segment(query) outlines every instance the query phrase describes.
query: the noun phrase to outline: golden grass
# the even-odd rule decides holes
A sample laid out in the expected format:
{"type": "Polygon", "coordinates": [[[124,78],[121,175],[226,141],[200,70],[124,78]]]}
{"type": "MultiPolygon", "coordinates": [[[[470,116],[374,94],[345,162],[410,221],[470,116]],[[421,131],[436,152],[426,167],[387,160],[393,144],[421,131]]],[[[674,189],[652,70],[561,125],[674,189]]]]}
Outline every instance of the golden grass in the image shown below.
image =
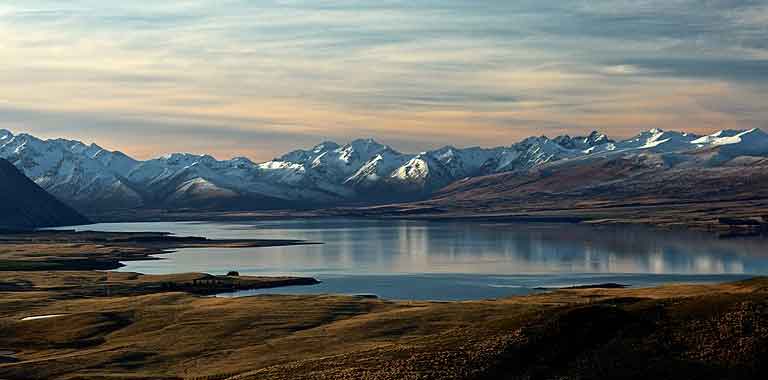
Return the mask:
{"type": "Polygon", "coordinates": [[[97,379],[122,376],[138,378],[325,379],[457,379],[486,378],[495,372],[533,374],[532,363],[518,363],[507,369],[511,353],[545,357],[560,347],[576,346],[552,357],[552,373],[568,372],[569,365],[585,361],[583,373],[594,373],[595,359],[585,355],[624,350],[628,361],[639,362],[656,356],[643,350],[659,350],[664,340],[676,340],[679,351],[671,365],[676,371],[681,362],[701,368],[732,366],[743,372],[749,362],[759,357],[758,343],[766,342],[765,317],[767,279],[723,285],[672,286],[653,289],[613,290],[571,290],[493,301],[435,303],[429,302],[395,302],[359,297],[333,296],[263,296],[232,299],[200,297],[182,293],[167,293],[122,297],[97,297],[58,300],[41,303],[33,298],[29,302],[2,294],[0,306],[16,301],[17,311],[0,317],[0,349],[16,351],[17,363],[0,364],[0,379],[97,379]],[[742,330],[745,318],[763,325],[749,336],[742,330]],[[62,317],[32,321],[20,321],[26,315],[68,314],[62,317]],[[656,341],[640,338],[656,334],[656,341]]]}

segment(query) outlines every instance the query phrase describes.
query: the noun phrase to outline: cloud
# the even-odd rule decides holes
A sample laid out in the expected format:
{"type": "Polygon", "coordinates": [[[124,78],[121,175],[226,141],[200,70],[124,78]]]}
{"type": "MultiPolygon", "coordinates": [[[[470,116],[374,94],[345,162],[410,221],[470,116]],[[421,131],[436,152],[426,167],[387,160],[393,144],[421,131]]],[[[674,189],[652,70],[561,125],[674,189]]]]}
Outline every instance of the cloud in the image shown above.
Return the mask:
{"type": "MultiPolygon", "coordinates": [[[[163,140],[177,132],[189,137],[168,140],[163,147],[150,147],[137,140],[127,149],[152,154],[151,150],[202,148],[213,134],[230,143],[230,151],[262,158],[269,154],[240,140],[251,138],[274,152],[296,148],[313,139],[375,136],[396,141],[410,151],[442,143],[491,145],[549,131],[577,133],[600,127],[626,136],[640,128],[678,126],[684,115],[707,128],[722,124],[739,127],[763,126],[762,113],[753,112],[745,119],[736,104],[715,110],[711,107],[726,89],[732,102],[752,105],[765,92],[768,7],[762,0],[675,0],[475,1],[463,0],[301,1],[189,0],[166,2],[141,0],[111,4],[96,0],[12,0],[0,4],[0,82],[0,102],[24,113],[11,117],[6,109],[5,121],[67,135],[86,135],[119,142],[134,130],[163,140]],[[262,144],[272,136],[274,144],[262,144]]],[[[226,156],[227,148],[212,147],[226,156]]]]}
{"type": "Polygon", "coordinates": [[[8,129],[15,133],[31,133],[42,138],[58,138],[64,136],[89,143],[94,142],[108,149],[120,150],[139,158],[152,158],[163,154],[176,152],[207,153],[222,158],[238,156],[250,156],[258,160],[268,160],[285,152],[280,147],[293,144],[311,145],[324,137],[321,135],[291,133],[289,128],[276,128],[267,120],[248,120],[249,128],[243,128],[240,124],[229,121],[222,122],[218,119],[189,118],[185,119],[178,115],[169,115],[164,118],[148,118],[141,115],[122,115],[111,113],[67,112],[32,109],[22,109],[0,104],[0,128],[8,129]]]}
{"type": "Polygon", "coordinates": [[[757,59],[707,58],[684,59],[680,58],[651,58],[647,59],[632,59],[616,67],[632,67],[641,68],[635,72],[640,74],[640,70],[646,70],[645,75],[678,77],[704,79],[715,79],[727,81],[768,82],[768,60],[757,59]]]}

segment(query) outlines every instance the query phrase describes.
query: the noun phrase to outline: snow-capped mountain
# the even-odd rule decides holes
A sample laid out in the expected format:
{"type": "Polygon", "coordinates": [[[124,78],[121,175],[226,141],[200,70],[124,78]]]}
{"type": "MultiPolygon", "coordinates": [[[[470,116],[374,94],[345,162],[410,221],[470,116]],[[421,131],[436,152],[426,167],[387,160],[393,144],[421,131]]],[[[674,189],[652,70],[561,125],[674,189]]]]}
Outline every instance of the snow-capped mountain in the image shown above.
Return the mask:
{"type": "Polygon", "coordinates": [[[768,156],[768,135],[757,129],[745,131],[723,131],[707,136],[653,129],[626,140],[614,141],[596,131],[587,136],[530,137],[510,146],[494,148],[458,148],[450,146],[416,154],[404,154],[371,139],[359,139],[343,145],[333,142],[324,142],[310,149],[294,151],[264,163],[256,163],[242,157],[220,161],[211,156],[177,153],[145,161],[136,160],[120,152],[105,150],[97,145],[62,139],[42,140],[30,135],[0,130],[0,157],[7,159],[39,185],[61,199],[82,210],[147,207],[152,208],[179,207],[245,209],[324,206],[346,203],[366,203],[424,198],[451,183],[470,177],[527,170],[542,165],[600,156],[619,155],[696,153],[708,159],[707,164],[715,165],[740,156],[768,156]]]}
{"type": "Polygon", "coordinates": [[[700,136],[684,132],[666,131],[659,129],[653,129],[642,133],[630,139],[623,141],[616,145],[616,150],[646,149],[655,152],[669,152],[692,149],[692,142],[700,138],[700,136]]]}
{"type": "Polygon", "coordinates": [[[58,198],[76,206],[91,204],[95,206],[103,205],[111,207],[137,207],[143,204],[142,197],[130,186],[119,177],[119,172],[133,166],[136,162],[119,152],[107,152],[95,144],[86,145],[81,142],[61,139],[49,140],[42,140],[27,134],[14,135],[7,131],[0,131],[0,157],[5,158],[40,186],[58,198]]]}
{"type": "Polygon", "coordinates": [[[724,130],[711,135],[702,137],[691,142],[700,147],[712,147],[717,149],[720,156],[726,159],[741,156],[763,156],[768,155],[768,134],[759,129],[751,129],[746,131],[732,130],[724,130]]]}

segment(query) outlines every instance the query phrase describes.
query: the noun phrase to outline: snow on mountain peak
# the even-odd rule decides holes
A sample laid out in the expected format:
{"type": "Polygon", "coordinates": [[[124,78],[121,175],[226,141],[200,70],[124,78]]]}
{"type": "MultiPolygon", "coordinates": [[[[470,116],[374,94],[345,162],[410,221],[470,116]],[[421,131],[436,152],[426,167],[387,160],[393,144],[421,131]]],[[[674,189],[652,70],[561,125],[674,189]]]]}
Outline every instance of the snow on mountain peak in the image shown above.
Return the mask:
{"type": "Polygon", "coordinates": [[[190,153],[173,153],[162,156],[159,160],[164,161],[171,165],[191,165],[197,163],[214,163],[218,161],[215,158],[209,155],[198,155],[190,153]]]}
{"type": "Polygon", "coordinates": [[[564,148],[574,150],[580,150],[585,151],[596,147],[597,146],[615,142],[609,139],[605,134],[602,134],[597,131],[593,131],[587,136],[582,136],[572,137],[567,135],[558,136],[551,140],[564,148]]]}
{"type": "Polygon", "coordinates": [[[301,149],[292,151],[274,159],[273,161],[284,161],[298,163],[304,163],[313,161],[319,156],[327,152],[336,150],[340,148],[340,145],[331,141],[326,141],[316,145],[309,150],[305,150],[301,149]]]}
{"type": "Polygon", "coordinates": [[[408,161],[407,163],[396,170],[392,175],[392,177],[404,180],[423,180],[429,175],[429,166],[425,159],[421,156],[417,156],[408,161]]]}
{"type": "Polygon", "coordinates": [[[754,155],[760,156],[768,154],[768,134],[757,128],[746,130],[728,130],[720,131],[711,135],[705,136],[692,142],[699,147],[718,147],[720,154],[723,158],[754,155]]]}
{"type": "Polygon", "coordinates": [[[208,192],[213,196],[255,196],[294,201],[330,202],[366,200],[371,193],[382,194],[382,198],[407,194],[423,196],[455,181],[469,177],[529,169],[539,165],[601,153],[618,154],[647,151],[661,154],[714,147],[722,159],[743,155],[768,155],[768,135],[758,129],[742,131],[725,130],[703,137],[681,132],[653,129],[626,140],[616,142],[595,130],[586,136],[530,137],[512,145],[494,148],[448,146],[418,154],[403,154],[373,139],[358,139],[343,145],[327,141],[306,150],[296,150],[266,163],[255,163],[244,156],[220,161],[211,156],[186,153],[173,153],[149,161],[138,161],[120,152],[113,152],[94,144],[86,145],[78,141],[61,139],[44,141],[27,134],[14,135],[7,130],[0,130],[0,156],[9,160],[37,183],[64,200],[78,204],[90,204],[102,200],[108,204],[132,207],[148,204],[163,206],[166,199],[181,203],[187,195],[200,199],[201,194],[208,192]]]}
{"type": "Polygon", "coordinates": [[[602,144],[615,142],[607,137],[608,136],[597,131],[592,131],[588,137],[584,138],[583,143],[592,147],[602,144]]]}
{"type": "Polygon", "coordinates": [[[742,130],[726,129],[728,130],[722,130],[715,133],[709,136],[718,137],[731,137],[746,131],[742,130]]]}
{"type": "Polygon", "coordinates": [[[101,153],[103,149],[94,144],[88,146],[79,141],[62,139],[41,140],[31,135],[23,133],[0,141],[0,157],[6,158],[35,182],[59,198],[72,203],[91,205],[108,200],[113,207],[127,206],[132,207],[142,204],[140,197],[117,177],[119,176],[109,168],[105,159],[107,153],[101,153]]]}
{"type": "Polygon", "coordinates": [[[645,149],[658,152],[669,152],[690,149],[692,141],[697,140],[699,136],[683,132],[671,131],[666,131],[658,128],[654,128],[627,140],[622,141],[617,144],[617,149],[621,150],[628,149],[645,149]]]}
{"type": "Polygon", "coordinates": [[[761,142],[761,140],[768,138],[768,135],[760,129],[755,128],[748,130],[727,130],[719,131],[713,134],[699,138],[693,142],[694,144],[707,145],[723,145],[738,144],[743,142],[750,143],[761,142]]]}
{"type": "MultiPolygon", "coordinates": [[[[378,154],[382,152],[391,149],[387,146],[379,143],[372,139],[359,139],[353,141],[346,145],[338,149],[334,150],[332,155],[326,154],[324,157],[332,159],[324,162],[330,162],[333,160],[337,160],[344,163],[347,167],[356,167],[352,172],[356,171],[363,165],[378,154]]],[[[348,172],[350,170],[343,170],[344,172],[348,172]]]]}

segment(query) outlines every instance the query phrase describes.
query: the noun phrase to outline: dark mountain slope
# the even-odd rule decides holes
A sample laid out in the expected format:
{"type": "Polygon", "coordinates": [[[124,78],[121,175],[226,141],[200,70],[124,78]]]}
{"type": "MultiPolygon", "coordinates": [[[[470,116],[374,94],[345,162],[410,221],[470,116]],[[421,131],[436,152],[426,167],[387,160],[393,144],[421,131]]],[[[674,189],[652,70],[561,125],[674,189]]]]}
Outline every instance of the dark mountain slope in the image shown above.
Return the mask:
{"type": "Polygon", "coordinates": [[[511,218],[575,219],[596,222],[622,222],[645,223],[667,226],[682,225],[707,229],[731,229],[734,223],[748,226],[768,224],[768,166],[763,157],[742,156],[713,164],[712,155],[719,152],[706,150],[687,153],[659,154],[609,155],[562,161],[528,170],[471,178],[457,182],[439,191],[429,201],[374,207],[360,210],[360,214],[392,216],[414,215],[427,218],[488,217],[511,218]]]}
{"type": "Polygon", "coordinates": [[[544,166],[525,172],[505,173],[492,176],[478,177],[456,183],[442,190],[434,196],[433,203],[460,204],[469,200],[474,204],[504,205],[510,208],[529,208],[554,202],[564,206],[626,204],[634,203],[647,204],[666,202],[689,202],[735,200],[768,198],[768,166],[760,161],[726,163],[716,166],[699,163],[697,154],[669,155],[642,154],[632,156],[610,157],[600,157],[569,161],[544,166]]]}
{"type": "Polygon", "coordinates": [[[49,194],[25,176],[6,160],[0,158],[0,229],[23,229],[69,225],[85,224],[90,223],[87,219],[49,194]]]}

